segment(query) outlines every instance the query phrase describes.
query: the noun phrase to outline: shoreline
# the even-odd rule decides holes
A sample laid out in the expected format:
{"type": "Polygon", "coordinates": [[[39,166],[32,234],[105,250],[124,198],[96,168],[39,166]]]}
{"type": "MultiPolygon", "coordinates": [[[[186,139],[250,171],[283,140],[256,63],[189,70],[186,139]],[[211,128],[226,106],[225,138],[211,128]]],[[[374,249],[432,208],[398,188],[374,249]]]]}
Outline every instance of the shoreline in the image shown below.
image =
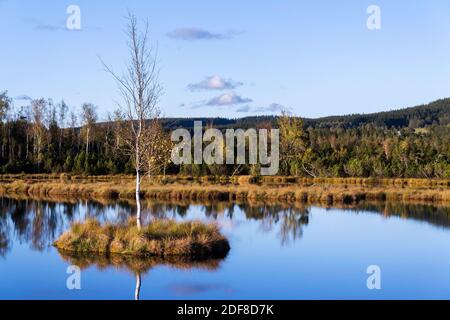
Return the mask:
{"type": "MultiPolygon", "coordinates": [[[[141,187],[142,200],[169,201],[190,201],[194,202],[211,201],[256,202],[292,203],[297,202],[308,204],[355,204],[366,201],[384,201],[434,203],[450,203],[450,180],[400,179],[344,178],[318,178],[268,177],[256,178],[243,176],[230,179],[220,178],[213,180],[209,177],[196,179],[188,177],[152,177],[152,182],[147,178],[143,179],[141,187]]],[[[107,200],[130,200],[135,197],[135,193],[133,176],[115,176],[83,177],[63,175],[54,176],[44,175],[2,175],[0,179],[0,196],[25,196],[60,199],[107,200]]]]}

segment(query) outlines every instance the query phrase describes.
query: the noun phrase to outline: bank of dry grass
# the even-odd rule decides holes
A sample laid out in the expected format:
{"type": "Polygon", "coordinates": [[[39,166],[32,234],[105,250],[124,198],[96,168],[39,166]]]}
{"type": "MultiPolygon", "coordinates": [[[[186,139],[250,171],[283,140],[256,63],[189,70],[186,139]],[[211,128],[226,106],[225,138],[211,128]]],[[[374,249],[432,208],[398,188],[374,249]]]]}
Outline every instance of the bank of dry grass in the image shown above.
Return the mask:
{"type": "MultiPolygon", "coordinates": [[[[450,184],[448,180],[405,179],[390,179],[326,178],[309,179],[305,178],[273,177],[263,177],[256,181],[251,177],[236,177],[227,182],[199,180],[189,180],[189,177],[156,177],[150,180],[144,179],[141,188],[143,198],[154,200],[193,201],[261,201],[284,202],[325,203],[357,203],[364,200],[387,201],[413,201],[436,202],[450,202],[450,184]]],[[[46,179],[40,176],[21,176],[14,179],[10,176],[0,176],[0,195],[21,195],[51,198],[116,199],[131,199],[135,197],[133,176],[119,176],[90,178],[84,180],[63,175],[57,179],[46,179]]]]}
{"type": "Polygon", "coordinates": [[[131,221],[127,224],[120,224],[116,225],[110,224],[101,225],[98,221],[90,219],[85,222],[73,224],[70,231],[63,234],[54,244],[58,249],[69,252],[80,253],[111,254],[138,256],[168,257],[172,256],[205,257],[225,256],[230,248],[227,240],[220,232],[217,225],[198,222],[178,222],[171,220],[155,220],[150,224],[139,229],[135,221],[131,221]]]}

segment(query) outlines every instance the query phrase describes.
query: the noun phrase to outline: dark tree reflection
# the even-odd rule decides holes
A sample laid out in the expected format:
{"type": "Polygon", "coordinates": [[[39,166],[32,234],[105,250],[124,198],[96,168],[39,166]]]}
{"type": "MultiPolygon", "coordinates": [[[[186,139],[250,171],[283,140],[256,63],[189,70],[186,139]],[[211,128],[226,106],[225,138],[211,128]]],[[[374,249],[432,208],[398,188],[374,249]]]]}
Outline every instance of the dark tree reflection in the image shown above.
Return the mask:
{"type": "MultiPolygon", "coordinates": [[[[48,250],[56,238],[69,228],[71,223],[93,217],[101,222],[119,222],[124,223],[136,215],[136,202],[123,200],[110,202],[88,201],[56,201],[37,199],[26,199],[0,198],[0,256],[5,257],[15,243],[29,245],[31,249],[39,251],[48,250]]],[[[142,224],[148,224],[154,219],[204,219],[208,221],[220,221],[224,223],[231,221],[238,224],[244,221],[255,222],[261,232],[276,232],[282,245],[289,245],[302,238],[304,229],[309,223],[310,207],[302,203],[282,204],[269,204],[261,202],[251,202],[239,203],[215,201],[194,203],[186,201],[170,201],[164,202],[142,201],[142,224]]],[[[354,206],[334,206],[344,210],[354,212],[370,212],[388,217],[397,217],[416,220],[445,228],[450,228],[450,207],[426,205],[383,202],[384,203],[364,203],[354,206]]]]}

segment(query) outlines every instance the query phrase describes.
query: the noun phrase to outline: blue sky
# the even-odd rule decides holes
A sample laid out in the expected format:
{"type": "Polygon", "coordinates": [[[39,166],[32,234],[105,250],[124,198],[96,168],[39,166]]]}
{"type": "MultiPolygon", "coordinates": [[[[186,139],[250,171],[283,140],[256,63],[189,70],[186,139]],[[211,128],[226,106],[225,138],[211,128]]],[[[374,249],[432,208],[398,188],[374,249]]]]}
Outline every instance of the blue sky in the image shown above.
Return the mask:
{"type": "MultiPolygon", "coordinates": [[[[450,96],[450,0],[420,1],[399,0],[395,1],[361,0],[323,1],[276,0],[180,1],[126,1],[80,0],[64,1],[0,0],[0,28],[2,43],[0,53],[0,90],[8,90],[11,97],[44,97],[59,100],[64,98],[69,105],[78,107],[84,102],[94,102],[102,115],[115,109],[115,102],[118,98],[116,87],[110,76],[102,71],[99,56],[120,71],[127,59],[124,30],[126,10],[131,10],[141,19],[149,19],[152,39],[159,44],[160,78],[165,92],[160,104],[164,116],[207,116],[240,117],[249,115],[277,113],[283,107],[303,117],[317,117],[335,114],[367,113],[415,105],[450,96]],[[81,8],[82,31],[72,31],[65,29],[67,7],[73,3],[81,8]],[[368,16],[367,7],[373,4],[381,8],[381,30],[368,30],[366,23],[368,16]]],[[[15,105],[27,104],[26,100],[16,99],[15,105]]]]}

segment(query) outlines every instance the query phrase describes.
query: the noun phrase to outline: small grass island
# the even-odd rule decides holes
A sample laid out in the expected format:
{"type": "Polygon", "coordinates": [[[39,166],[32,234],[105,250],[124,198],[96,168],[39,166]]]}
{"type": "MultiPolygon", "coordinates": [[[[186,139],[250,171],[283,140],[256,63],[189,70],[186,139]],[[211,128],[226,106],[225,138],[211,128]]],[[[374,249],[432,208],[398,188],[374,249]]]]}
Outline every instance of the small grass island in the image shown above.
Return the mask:
{"type": "Polygon", "coordinates": [[[181,256],[196,258],[225,257],[230,249],[229,242],[220,232],[217,224],[206,224],[197,221],[187,222],[178,222],[171,220],[156,220],[147,225],[138,228],[135,221],[130,220],[128,223],[116,224],[107,223],[103,225],[96,220],[90,219],[82,223],[74,223],[69,231],[63,234],[59,239],[54,242],[54,246],[63,251],[75,253],[114,254],[137,256],[143,257],[148,256],[164,257],[181,256]]]}

